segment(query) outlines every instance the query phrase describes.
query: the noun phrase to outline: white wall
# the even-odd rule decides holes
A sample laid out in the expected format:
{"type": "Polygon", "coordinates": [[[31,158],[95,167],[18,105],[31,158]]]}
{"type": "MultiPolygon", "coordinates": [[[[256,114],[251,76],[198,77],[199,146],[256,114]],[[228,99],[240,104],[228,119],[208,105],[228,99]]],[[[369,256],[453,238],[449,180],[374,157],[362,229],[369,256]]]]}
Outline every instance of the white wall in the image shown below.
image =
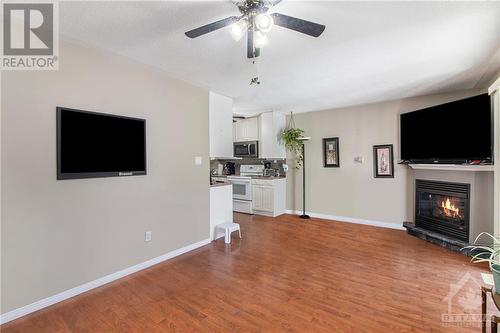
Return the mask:
{"type": "MultiPolygon", "coordinates": [[[[296,126],[305,130],[305,135],[313,137],[306,145],[306,210],[315,213],[390,223],[401,225],[405,221],[413,221],[412,186],[413,178],[406,166],[395,164],[395,179],[373,178],[373,145],[386,144],[393,144],[395,162],[399,161],[399,114],[486,92],[476,90],[437,95],[417,97],[401,100],[347,108],[297,114],[295,118],[296,126]],[[323,168],[322,138],[340,137],[340,168],[323,168]],[[364,156],[364,164],[354,164],[354,156],[364,156]]],[[[289,155],[290,172],[287,182],[287,209],[294,210],[302,209],[302,171],[298,172],[293,167],[294,163],[289,155]]]]}
{"type": "Polygon", "coordinates": [[[118,56],[62,41],[60,51],[60,70],[54,71],[2,72],[1,156],[2,160],[1,271],[1,309],[3,313],[168,252],[209,237],[208,94],[206,90],[168,77],[163,72],[118,56]],[[147,176],[56,181],[56,105],[147,119],[147,176]],[[194,155],[203,156],[203,166],[194,166],[194,155]],[[145,230],[152,230],[152,242],[144,242],[145,230]]]}

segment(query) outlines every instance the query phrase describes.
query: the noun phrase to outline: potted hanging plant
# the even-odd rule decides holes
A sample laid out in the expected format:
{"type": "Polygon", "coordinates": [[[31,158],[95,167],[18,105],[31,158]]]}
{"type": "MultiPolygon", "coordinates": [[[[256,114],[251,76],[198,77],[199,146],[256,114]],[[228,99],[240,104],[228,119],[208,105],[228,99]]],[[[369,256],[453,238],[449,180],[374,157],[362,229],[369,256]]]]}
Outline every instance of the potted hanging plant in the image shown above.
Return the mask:
{"type": "Polygon", "coordinates": [[[473,263],[479,263],[486,262],[488,263],[494,279],[495,291],[500,294],[500,238],[492,235],[486,232],[481,232],[476,238],[473,246],[468,246],[463,249],[469,249],[470,253],[474,253],[471,259],[473,263]],[[482,245],[477,241],[483,236],[487,236],[491,241],[488,245],[482,245]]]}
{"type": "Polygon", "coordinates": [[[304,131],[302,129],[296,128],[294,122],[293,113],[291,113],[290,120],[288,125],[285,130],[281,133],[280,137],[282,142],[287,150],[296,155],[297,158],[296,163],[296,168],[300,169],[303,163],[303,157],[304,159],[303,150],[303,141],[299,139],[303,138],[304,131]]]}

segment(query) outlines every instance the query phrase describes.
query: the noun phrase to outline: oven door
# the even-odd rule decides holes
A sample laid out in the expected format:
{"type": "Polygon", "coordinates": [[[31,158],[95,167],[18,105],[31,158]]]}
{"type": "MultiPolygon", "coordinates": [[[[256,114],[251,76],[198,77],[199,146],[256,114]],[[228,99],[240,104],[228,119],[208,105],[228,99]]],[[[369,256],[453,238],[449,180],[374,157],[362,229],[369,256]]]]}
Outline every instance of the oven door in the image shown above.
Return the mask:
{"type": "Polygon", "coordinates": [[[233,199],[245,200],[252,201],[251,184],[251,180],[250,178],[246,179],[242,179],[237,177],[233,178],[234,177],[227,177],[227,179],[233,186],[233,199]]]}

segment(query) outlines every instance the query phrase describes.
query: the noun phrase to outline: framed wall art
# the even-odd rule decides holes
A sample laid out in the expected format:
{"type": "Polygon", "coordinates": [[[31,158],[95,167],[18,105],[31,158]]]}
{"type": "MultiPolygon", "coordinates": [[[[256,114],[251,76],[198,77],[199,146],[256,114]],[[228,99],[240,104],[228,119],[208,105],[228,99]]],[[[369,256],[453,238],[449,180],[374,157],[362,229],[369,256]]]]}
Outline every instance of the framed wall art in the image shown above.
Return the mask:
{"type": "Polygon", "coordinates": [[[324,138],[323,141],[323,161],[324,167],[340,167],[339,150],[339,139],[340,138],[337,137],[333,138],[324,138]]]}
{"type": "Polygon", "coordinates": [[[374,158],[374,178],[394,178],[394,171],[393,148],[393,144],[388,144],[386,145],[377,145],[373,146],[374,158]]]}

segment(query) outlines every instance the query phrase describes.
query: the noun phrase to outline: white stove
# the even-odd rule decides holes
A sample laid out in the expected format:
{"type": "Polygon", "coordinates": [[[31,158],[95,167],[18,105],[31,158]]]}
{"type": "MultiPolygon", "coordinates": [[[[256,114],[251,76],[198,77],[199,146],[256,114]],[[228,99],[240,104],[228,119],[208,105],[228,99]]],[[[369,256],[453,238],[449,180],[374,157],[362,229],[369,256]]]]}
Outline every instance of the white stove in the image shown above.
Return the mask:
{"type": "Polygon", "coordinates": [[[233,210],[239,212],[251,214],[253,213],[252,200],[252,193],[251,176],[263,176],[264,165],[240,165],[240,176],[228,176],[227,179],[233,186],[233,210]]]}

